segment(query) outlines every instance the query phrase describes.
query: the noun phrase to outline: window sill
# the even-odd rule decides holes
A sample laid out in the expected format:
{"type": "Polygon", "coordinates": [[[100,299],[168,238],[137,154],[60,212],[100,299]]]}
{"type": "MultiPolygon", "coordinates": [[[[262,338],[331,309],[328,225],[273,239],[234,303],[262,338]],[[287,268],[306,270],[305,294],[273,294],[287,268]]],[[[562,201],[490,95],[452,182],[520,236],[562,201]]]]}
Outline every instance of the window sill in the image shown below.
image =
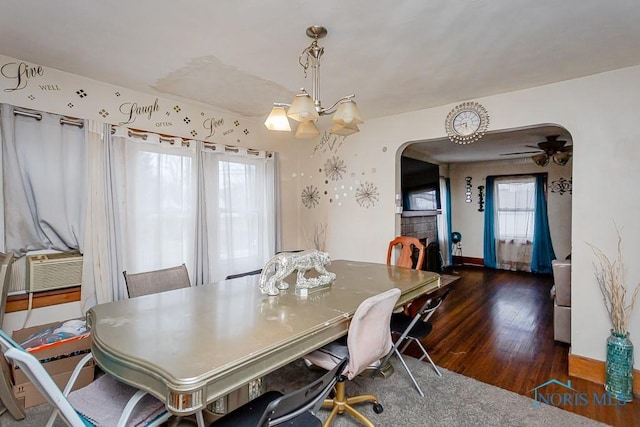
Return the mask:
{"type": "MultiPolygon", "coordinates": [[[[37,308],[73,302],[80,301],[81,292],[79,286],[64,289],[39,292],[34,294],[33,299],[32,308],[37,308]]],[[[28,310],[29,298],[27,293],[22,295],[15,295],[7,297],[6,313],[28,310]]]]}

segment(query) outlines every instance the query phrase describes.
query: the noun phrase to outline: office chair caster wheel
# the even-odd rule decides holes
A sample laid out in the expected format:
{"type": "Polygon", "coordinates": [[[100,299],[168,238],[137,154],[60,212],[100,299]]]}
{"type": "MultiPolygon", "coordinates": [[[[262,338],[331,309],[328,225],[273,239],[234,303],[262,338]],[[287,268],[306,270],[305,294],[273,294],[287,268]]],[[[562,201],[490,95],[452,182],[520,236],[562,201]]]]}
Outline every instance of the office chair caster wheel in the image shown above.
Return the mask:
{"type": "Polygon", "coordinates": [[[384,408],[383,407],[380,403],[374,403],[373,405],[373,409],[376,414],[378,414],[382,413],[384,408]]]}

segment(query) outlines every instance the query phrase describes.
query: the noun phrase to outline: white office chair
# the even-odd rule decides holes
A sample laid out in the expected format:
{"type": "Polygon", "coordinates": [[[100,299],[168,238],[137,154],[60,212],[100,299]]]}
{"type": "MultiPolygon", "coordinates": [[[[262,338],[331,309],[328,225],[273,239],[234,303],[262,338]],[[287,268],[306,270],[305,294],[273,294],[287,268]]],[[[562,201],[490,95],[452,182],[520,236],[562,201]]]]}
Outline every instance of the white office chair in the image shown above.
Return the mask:
{"type": "Polygon", "coordinates": [[[358,306],[349,326],[346,345],[340,340],[335,341],[315,351],[304,356],[305,360],[324,369],[330,370],[348,356],[349,360],[347,366],[335,387],[335,396],[331,399],[324,400],[323,407],[332,409],[324,424],[325,427],[330,425],[337,414],[347,412],[367,427],[374,427],[373,423],[353,407],[354,404],[369,401],[373,403],[374,412],[381,413],[383,409],[376,396],[370,394],[358,396],[347,397],[345,391],[345,379],[351,380],[368,368],[380,361],[392,348],[393,344],[389,327],[391,315],[401,293],[400,289],[394,288],[380,294],[367,298],[358,306]]]}
{"type": "Polygon", "coordinates": [[[46,426],[51,427],[59,414],[70,427],[83,427],[95,425],[115,425],[119,426],[142,425],[148,427],[157,426],[168,420],[170,416],[163,403],[145,392],[119,382],[107,374],[103,375],[88,386],[74,391],[70,391],[81,370],[93,356],[89,353],[78,363],[63,391],[60,390],[38,359],[26,351],[4,332],[0,330],[0,347],[6,359],[18,365],[52,406],[54,410],[46,426]]]}

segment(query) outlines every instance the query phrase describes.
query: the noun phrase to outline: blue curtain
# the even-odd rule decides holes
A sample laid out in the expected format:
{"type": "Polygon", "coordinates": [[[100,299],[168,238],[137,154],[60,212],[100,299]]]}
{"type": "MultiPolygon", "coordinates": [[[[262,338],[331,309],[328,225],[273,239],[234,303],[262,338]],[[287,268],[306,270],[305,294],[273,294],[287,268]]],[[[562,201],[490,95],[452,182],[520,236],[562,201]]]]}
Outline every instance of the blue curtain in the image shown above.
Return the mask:
{"type": "Polygon", "coordinates": [[[496,252],[495,224],[494,189],[495,176],[487,176],[485,183],[485,209],[484,240],[484,266],[492,268],[496,268],[497,261],[496,252]]]}
{"type": "Polygon", "coordinates": [[[546,174],[535,174],[536,181],[535,186],[535,207],[534,230],[532,254],[531,271],[535,273],[552,273],[551,261],[556,258],[554,252],[550,235],[547,211],[547,205],[545,196],[546,174]]]}
{"type": "MultiPolygon", "coordinates": [[[[450,178],[445,178],[446,198],[445,197],[446,209],[446,213],[447,229],[451,234],[452,227],[451,204],[451,191],[450,178]]],[[[448,265],[453,265],[452,256],[452,252],[451,247],[448,253],[448,265]]],[[[450,243],[451,241],[449,238],[448,240],[450,243]]]]}

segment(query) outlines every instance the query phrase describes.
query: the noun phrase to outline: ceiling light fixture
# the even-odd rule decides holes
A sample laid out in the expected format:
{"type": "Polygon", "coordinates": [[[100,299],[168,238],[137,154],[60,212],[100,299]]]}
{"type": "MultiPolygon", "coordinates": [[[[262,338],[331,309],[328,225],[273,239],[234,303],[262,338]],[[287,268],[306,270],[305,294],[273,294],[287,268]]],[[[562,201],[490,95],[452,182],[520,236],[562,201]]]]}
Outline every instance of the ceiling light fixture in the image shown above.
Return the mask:
{"type": "Polygon", "coordinates": [[[543,167],[549,164],[550,159],[556,164],[562,166],[566,165],[572,156],[572,146],[567,146],[566,141],[558,140],[559,135],[546,136],[546,140],[537,144],[537,148],[543,151],[542,153],[532,156],[532,160],[539,166],[543,167]]]}
{"type": "Polygon", "coordinates": [[[302,51],[299,57],[299,63],[303,67],[306,79],[307,69],[311,68],[312,88],[311,96],[303,87],[290,104],[275,103],[265,122],[265,126],[270,130],[281,131],[291,131],[290,118],[299,122],[294,135],[298,138],[312,138],[320,135],[316,122],[320,117],[335,112],[333,119],[334,123],[330,132],[337,135],[347,136],[359,131],[358,124],[364,123],[354,99],[354,94],[342,97],[329,108],[323,108],[319,96],[320,89],[319,80],[319,73],[320,61],[325,48],[318,46],[318,40],[327,34],[326,28],[319,26],[312,26],[306,29],[307,36],[313,39],[312,43],[302,51]]]}

